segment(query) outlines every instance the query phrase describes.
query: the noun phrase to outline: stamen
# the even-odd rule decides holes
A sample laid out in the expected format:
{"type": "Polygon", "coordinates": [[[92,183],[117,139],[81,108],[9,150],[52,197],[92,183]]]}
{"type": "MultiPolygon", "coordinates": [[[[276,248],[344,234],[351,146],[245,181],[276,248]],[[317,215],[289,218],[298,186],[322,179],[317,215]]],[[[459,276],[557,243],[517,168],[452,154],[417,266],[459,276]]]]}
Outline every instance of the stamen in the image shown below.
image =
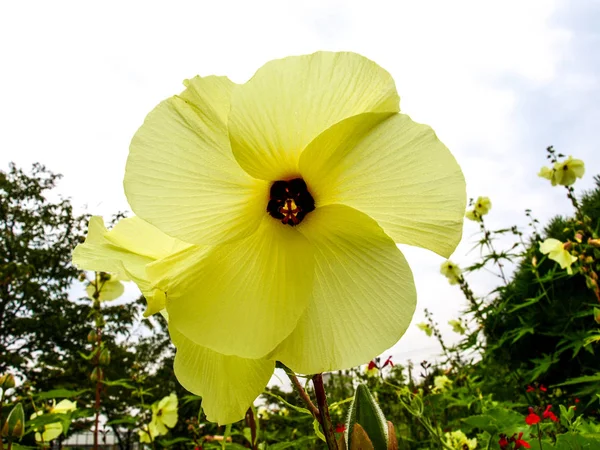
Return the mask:
{"type": "Polygon", "coordinates": [[[296,178],[288,181],[282,180],[275,181],[271,187],[270,192],[270,199],[267,206],[267,212],[274,218],[281,220],[282,223],[292,226],[298,225],[308,213],[315,209],[314,200],[308,190],[306,183],[300,178],[296,178]]]}

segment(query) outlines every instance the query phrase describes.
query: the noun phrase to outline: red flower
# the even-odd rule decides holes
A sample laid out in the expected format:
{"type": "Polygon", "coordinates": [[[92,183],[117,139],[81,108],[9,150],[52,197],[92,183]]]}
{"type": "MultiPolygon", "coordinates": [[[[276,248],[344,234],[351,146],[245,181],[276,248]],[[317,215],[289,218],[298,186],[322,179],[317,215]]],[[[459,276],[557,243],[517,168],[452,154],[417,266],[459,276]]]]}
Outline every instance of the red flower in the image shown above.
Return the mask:
{"type": "Polygon", "coordinates": [[[533,386],[529,385],[528,384],[526,391],[527,393],[534,392],[535,390],[535,388],[533,386]]]}
{"type": "Polygon", "coordinates": [[[543,417],[544,419],[548,418],[555,422],[556,422],[559,420],[556,415],[552,412],[550,410],[552,407],[552,405],[548,405],[543,413],[543,417]]]}
{"type": "Polygon", "coordinates": [[[575,403],[579,403],[580,401],[580,399],[576,398],[574,400],[575,403]]]}
{"type": "Polygon", "coordinates": [[[525,420],[527,425],[533,425],[538,423],[542,420],[541,419],[537,414],[536,415],[532,407],[529,407],[529,414],[526,418],[525,420]]]}
{"type": "Polygon", "coordinates": [[[530,444],[524,440],[522,439],[521,439],[523,434],[521,431],[518,436],[515,440],[515,444],[514,449],[516,450],[522,448],[527,448],[527,449],[531,448],[530,444]]]}
{"type": "Polygon", "coordinates": [[[509,450],[508,447],[510,445],[508,440],[505,434],[500,434],[500,439],[498,442],[498,443],[501,448],[501,450],[509,450]]]}
{"type": "Polygon", "coordinates": [[[541,385],[540,385],[539,389],[541,390],[539,391],[546,392],[547,390],[547,389],[543,384],[541,385]]]}
{"type": "Polygon", "coordinates": [[[368,370],[373,370],[371,369],[377,368],[377,365],[375,361],[373,360],[371,360],[368,365],[368,370]]]}
{"type": "Polygon", "coordinates": [[[346,426],[343,424],[338,424],[335,429],[335,432],[338,433],[344,433],[346,429],[346,426]]]}
{"type": "Polygon", "coordinates": [[[392,361],[392,356],[389,356],[384,363],[382,367],[383,368],[384,368],[389,365],[392,367],[394,367],[394,363],[392,361]]]}

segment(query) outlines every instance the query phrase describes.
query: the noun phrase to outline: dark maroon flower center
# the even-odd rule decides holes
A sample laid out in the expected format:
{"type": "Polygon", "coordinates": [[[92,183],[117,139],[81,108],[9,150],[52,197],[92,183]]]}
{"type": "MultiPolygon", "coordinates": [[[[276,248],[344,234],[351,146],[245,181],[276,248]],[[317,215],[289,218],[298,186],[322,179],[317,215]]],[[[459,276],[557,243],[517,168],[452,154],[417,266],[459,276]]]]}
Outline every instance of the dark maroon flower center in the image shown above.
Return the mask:
{"type": "Polygon", "coordinates": [[[270,191],[270,199],[267,206],[267,212],[274,218],[279,220],[284,224],[294,226],[300,223],[308,213],[315,209],[315,203],[313,197],[309,192],[306,184],[302,178],[297,178],[287,181],[283,180],[275,181],[272,185],[270,191]]]}

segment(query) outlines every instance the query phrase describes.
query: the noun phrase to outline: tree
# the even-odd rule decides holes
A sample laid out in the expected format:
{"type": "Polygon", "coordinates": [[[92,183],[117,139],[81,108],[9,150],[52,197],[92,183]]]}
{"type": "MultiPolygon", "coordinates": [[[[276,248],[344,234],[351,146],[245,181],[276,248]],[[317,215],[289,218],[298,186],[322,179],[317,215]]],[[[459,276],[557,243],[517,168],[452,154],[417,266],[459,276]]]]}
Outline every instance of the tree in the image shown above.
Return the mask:
{"type": "Polygon", "coordinates": [[[29,377],[34,362],[49,367],[60,365],[65,349],[80,341],[79,327],[73,327],[73,323],[81,320],[76,306],[68,299],[68,290],[78,275],[77,269],[71,265],[71,251],[81,238],[87,217],[74,214],[72,205],[68,199],[50,201],[47,197],[48,191],[54,188],[60,176],[49,171],[42,165],[34,163],[30,175],[10,163],[8,172],[0,172],[0,373],[10,369],[21,373],[29,377]]]}

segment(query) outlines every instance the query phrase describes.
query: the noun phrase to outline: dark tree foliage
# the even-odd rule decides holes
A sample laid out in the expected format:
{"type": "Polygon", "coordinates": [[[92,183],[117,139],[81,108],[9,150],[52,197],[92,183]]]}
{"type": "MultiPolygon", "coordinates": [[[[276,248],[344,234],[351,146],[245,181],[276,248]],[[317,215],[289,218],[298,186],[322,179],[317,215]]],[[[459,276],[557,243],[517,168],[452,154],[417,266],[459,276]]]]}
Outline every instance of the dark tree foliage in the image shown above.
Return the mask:
{"type": "Polygon", "coordinates": [[[81,341],[81,327],[72,325],[83,324],[81,318],[86,316],[68,298],[68,290],[79,273],[70,263],[72,250],[81,238],[86,221],[85,216],[75,216],[69,200],[50,201],[47,197],[48,192],[55,187],[60,176],[52,173],[40,164],[34,164],[29,175],[10,163],[8,172],[0,172],[0,373],[9,368],[30,376],[34,362],[39,366],[56,367],[63,364],[65,351],[81,341]]]}
{"type": "MultiPolygon", "coordinates": [[[[31,387],[32,393],[61,389],[76,391],[87,390],[76,398],[79,408],[91,407],[94,403],[94,383],[90,380],[91,364],[85,357],[92,349],[86,338],[94,326],[92,302],[89,298],[74,298],[71,290],[81,273],[71,263],[72,249],[85,238],[88,216],[75,214],[68,198],[55,200],[52,192],[61,176],[53,173],[40,164],[34,164],[29,174],[11,163],[7,172],[0,172],[0,374],[8,371],[17,374],[24,383],[20,388],[23,394],[31,387]]],[[[102,341],[111,354],[111,363],[103,369],[107,382],[102,391],[102,411],[109,421],[127,418],[143,402],[135,397],[133,387],[145,391],[144,403],[149,404],[175,391],[180,398],[188,394],[177,382],[172,369],[174,350],[169,338],[165,321],[160,317],[141,320],[146,301],[141,297],[133,302],[105,302],[100,307],[105,324],[102,341]],[[115,384],[110,381],[122,380],[115,384]]],[[[129,433],[122,426],[115,426],[124,450],[139,439],[131,426],[129,433]]],[[[181,410],[191,417],[198,413],[198,401],[181,410]]],[[[91,426],[85,420],[72,425],[72,432],[91,426]]]]}
{"type": "MultiPolygon", "coordinates": [[[[594,294],[586,285],[585,277],[578,275],[571,277],[553,261],[546,259],[539,251],[539,242],[550,237],[565,242],[574,238],[573,230],[577,228],[576,218],[554,217],[541,235],[531,240],[525,259],[521,261],[510,283],[487,308],[487,317],[483,325],[487,343],[480,368],[496,374],[490,381],[495,379],[505,386],[496,386],[496,392],[505,392],[507,397],[514,394],[514,389],[522,389],[535,379],[547,385],[559,384],[573,378],[597,374],[600,370],[600,360],[594,350],[594,344],[583,346],[586,340],[600,326],[594,321],[593,306],[599,306],[594,294]],[[533,265],[537,265],[537,277],[533,265]],[[506,383],[506,378],[511,379],[511,383],[506,383]]],[[[597,230],[600,225],[600,177],[596,177],[596,189],[584,194],[581,200],[581,209],[591,220],[591,228],[597,230]]],[[[565,389],[584,394],[580,386],[570,386],[565,389]]]]}

